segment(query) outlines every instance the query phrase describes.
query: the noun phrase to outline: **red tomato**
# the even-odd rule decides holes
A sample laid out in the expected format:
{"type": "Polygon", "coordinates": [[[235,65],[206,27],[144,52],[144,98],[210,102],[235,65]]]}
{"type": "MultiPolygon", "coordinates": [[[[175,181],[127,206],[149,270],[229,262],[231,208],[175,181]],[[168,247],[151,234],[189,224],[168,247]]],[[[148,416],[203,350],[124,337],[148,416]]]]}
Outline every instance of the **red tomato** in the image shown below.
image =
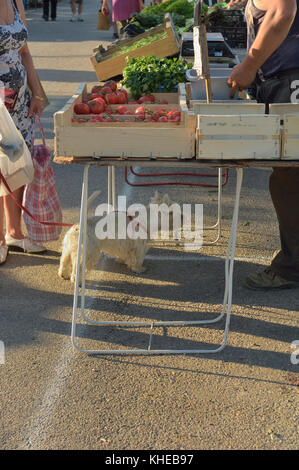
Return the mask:
{"type": "Polygon", "coordinates": [[[99,114],[103,112],[105,108],[105,106],[102,101],[94,100],[92,100],[88,102],[88,105],[91,113],[94,114],[99,114]]]}
{"type": "Polygon", "coordinates": [[[97,101],[101,102],[104,106],[105,108],[106,106],[106,102],[104,97],[103,96],[99,96],[93,99],[96,101],[97,101]]]}
{"type": "Polygon", "coordinates": [[[158,120],[158,122],[167,122],[168,120],[166,116],[161,116],[158,120]]]}
{"type": "Polygon", "coordinates": [[[91,90],[91,93],[100,93],[102,87],[99,85],[95,85],[97,86],[93,86],[91,90]]]}
{"type": "Polygon", "coordinates": [[[101,94],[106,95],[107,93],[111,93],[113,91],[110,87],[106,86],[101,89],[101,94]]]}
{"type": "Polygon", "coordinates": [[[146,102],[150,103],[154,103],[155,101],[155,97],[152,95],[144,95],[146,96],[142,96],[138,101],[139,104],[141,104],[146,102]]]}
{"type": "Polygon", "coordinates": [[[125,95],[122,91],[120,91],[116,93],[118,98],[118,102],[119,104],[123,104],[127,103],[127,99],[125,95]]]}
{"type": "Polygon", "coordinates": [[[163,100],[162,99],[161,104],[168,104],[168,101],[167,100],[163,100]]]}
{"type": "Polygon", "coordinates": [[[77,114],[90,114],[90,110],[88,105],[85,103],[77,103],[74,107],[74,112],[77,114]]]}
{"type": "Polygon", "coordinates": [[[125,94],[127,100],[128,102],[128,94],[126,90],[126,89],[123,88],[118,91],[121,92],[125,94]]]}
{"type": "Polygon", "coordinates": [[[118,114],[119,114],[123,115],[127,113],[127,108],[123,106],[118,106],[117,110],[118,114]]]}
{"type": "Polygon", "coordinates": [[[105,87],[109,87],[112,89],[110,90],[116,91],[117,87],[117,83],[113,80],[110,80],[105,83],[105,87]]]}
{"type": "Polygon", "coordinates": [[[145,108],[141,106],[139,108],[138,106],[135,110],[135,114],[138,114],[143,113],[144,115],[145,109],[145,108]]]}
{"type": "Polygon", "coordinates": [[[118,104],[118,96],[113,92],[111,90],[109,94],[108,92],[105,96],[106,102],[109,104],[118,104]]]}

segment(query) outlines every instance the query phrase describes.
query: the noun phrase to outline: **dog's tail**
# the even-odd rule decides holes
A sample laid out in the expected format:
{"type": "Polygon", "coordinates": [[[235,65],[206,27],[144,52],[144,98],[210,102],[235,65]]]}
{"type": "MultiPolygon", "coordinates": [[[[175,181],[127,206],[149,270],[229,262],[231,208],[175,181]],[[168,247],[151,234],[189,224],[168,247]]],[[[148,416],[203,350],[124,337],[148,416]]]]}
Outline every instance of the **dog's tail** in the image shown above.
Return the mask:
{"type": "Polygon", "coordinates": [[[99,191],[94,191],[89,197],[87,202],[87,206],[89,209],[95,199],[101,194],[101,193],[100,189],[99,191]]]}

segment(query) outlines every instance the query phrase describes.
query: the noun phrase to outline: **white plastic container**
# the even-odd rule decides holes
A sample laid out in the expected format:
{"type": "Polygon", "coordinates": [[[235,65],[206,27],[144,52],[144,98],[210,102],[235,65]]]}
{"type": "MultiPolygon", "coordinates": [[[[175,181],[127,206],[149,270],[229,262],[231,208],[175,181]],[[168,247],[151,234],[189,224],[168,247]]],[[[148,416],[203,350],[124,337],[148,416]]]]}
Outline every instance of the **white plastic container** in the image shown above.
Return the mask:
{"type": "MultiPolygon", "coordinates": [[[[21,134],[15,125],[2,100],[0,100],[0,170],[7,182],[9,187],[13,191],[21,187],[30,183],[33,179],[34,173],[34,169],[31,155],[27,146],[21,134]]],[[[3,184],[0,182],[0,196],[6,195],[8,193],[3,184]]]]}
{"type": "MultiPolygon", "coordinates": [[[[227,81],[230,76],[232,72],[232,68],[211,68],[210,71],[211,80],[212,96],[212,100],[231,100],[230,95],[231,89],[227,86],[227,81]]],[[[187,80],[190,82],[192,100],[202,100],[206,99],[205,80],[198,78],[197,71],[194,69],[189,69],[186,73],[187,80]]],[[[238,99],[238,93],[236,93],[234,99],[238,99]]]]}

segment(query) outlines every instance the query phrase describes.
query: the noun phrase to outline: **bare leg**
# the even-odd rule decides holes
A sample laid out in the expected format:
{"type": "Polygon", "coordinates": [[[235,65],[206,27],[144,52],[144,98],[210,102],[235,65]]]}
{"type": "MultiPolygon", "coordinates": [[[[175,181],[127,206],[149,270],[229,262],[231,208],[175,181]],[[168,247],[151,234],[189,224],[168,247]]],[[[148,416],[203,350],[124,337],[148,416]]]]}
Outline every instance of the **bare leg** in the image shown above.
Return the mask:
{"type": "MultiPolygon", "coordinates": [[[[6,226],[7,234],[16,239],[23,239],[24,237],[21,226],[22,220],[22,215],[21,210],[16,204],[12,197],[8,195],[3,197],[5,214],[6,216],[6,226]]],[[[23,193],[24,191],[24,186],[12,192],[19,202],[22,202],[23,193]]]]}
{"type": "Polygon", "coordinates": [[[2,245],[6,245],[4,231],[3,221],[4,219],[4,212],[3,197],[0,197],[0,246],[2,245]]]}

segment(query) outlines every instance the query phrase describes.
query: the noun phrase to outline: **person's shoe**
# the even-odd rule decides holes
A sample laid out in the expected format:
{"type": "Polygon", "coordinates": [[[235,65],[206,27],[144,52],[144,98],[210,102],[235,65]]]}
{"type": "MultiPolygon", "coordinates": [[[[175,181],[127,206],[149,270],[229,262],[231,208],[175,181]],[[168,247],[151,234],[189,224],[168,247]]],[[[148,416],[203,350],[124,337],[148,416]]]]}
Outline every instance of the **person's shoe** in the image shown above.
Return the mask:
{"type": "Polygon", "coordinates": [[[119,39],[119,34],[117,33],[113,33],[113,38],[115,39],[119,39]]]}
{"type": "Polygon", "coordinates": [[[56,21],[56,18],[51,18],[52,21],[56,21]]]}
{"type": "Polygon", "coordinates": [[[82,22],[85,20],[80,16],[78,16],[77,20],[78,22],[82,22]]]}
{"type": "Polygon", "coordinates": [[[46,21],[48,21],[48,17],[44,15],[43,14],[43,19],[46,21]]]}
{"type": "Polygon", "coordinates": [[[8,251],[8,247],[5,245],[1,245],[0,248],[0,265],[5,263],[5,262],[7,258],[8,251]]]}
{"type": "Polygon", "coordinates": [[[76,16],[74,15],[70,18],[70,22],[74,22],[77,21],[76,16]]]}
{"type": "Polygon", "coordinates": [[[287,289],[299,287],[299,282],[289,280],[285,279],[278,274],[272,271],[270,267],[261,272],[256,274],[249,275],[243,282],[244,286],[250,289],[255,290],[262,290],[283,289],[287,289]]]}
{"type": "Polygon", "coordinates": [[[5,238],[7,246],[10,251],[20,251],[26,253],[41,253],[46,251],[46,248],[41,244],[32,241],[28,238],[19,239],[15,239],[12,237],[6,234],[5,238]]]}

